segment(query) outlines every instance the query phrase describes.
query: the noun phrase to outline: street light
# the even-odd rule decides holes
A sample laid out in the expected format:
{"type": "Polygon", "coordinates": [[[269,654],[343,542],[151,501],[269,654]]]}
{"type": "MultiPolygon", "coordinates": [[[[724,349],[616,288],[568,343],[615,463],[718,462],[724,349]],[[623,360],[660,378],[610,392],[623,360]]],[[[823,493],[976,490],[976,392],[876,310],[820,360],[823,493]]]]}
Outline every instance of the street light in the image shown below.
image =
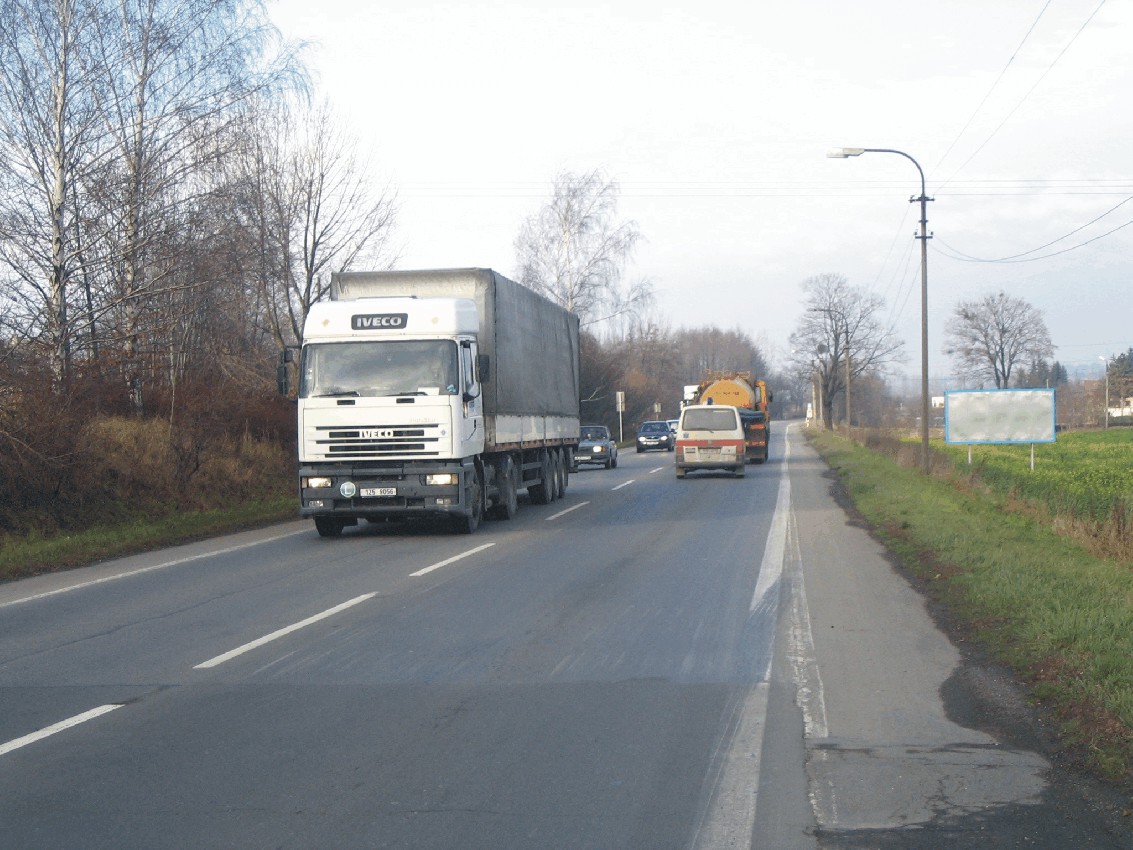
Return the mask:
{"type": "Polygon", "coordinates": [[[927,233],[927,216],[926,203],[931,199],[926,196],[924,171],[912,156],[899,150],[889,149],[854,148],[844,147],[827,152],[827,157],[843,159],[871,152],[896,154],[905,158],[912,162],[920,175],[921,187],[920,197],[910,197],[910,203],[920,201],[920,233],[918,237],[921,241],[921,319],[922,329],[921,338],[922,369],[921,462],[924,473],[929,473],[929,423],[930,401],[928,385],[928,326],[927,285],[927,240],[932,237],[927,233]]]}

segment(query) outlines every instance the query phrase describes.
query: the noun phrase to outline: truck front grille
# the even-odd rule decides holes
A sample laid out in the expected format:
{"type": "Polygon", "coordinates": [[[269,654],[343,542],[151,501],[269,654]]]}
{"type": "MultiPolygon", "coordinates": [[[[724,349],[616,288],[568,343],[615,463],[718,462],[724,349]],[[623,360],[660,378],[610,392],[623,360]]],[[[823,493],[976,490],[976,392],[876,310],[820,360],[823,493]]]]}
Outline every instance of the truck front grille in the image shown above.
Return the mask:
{"type": "Polygon", "coordinates": [[[440,426],[435,424],[419,425],[406,425],[350,427],[334,426],[321,426],[314,429],[314,443],[319,453],[330,459],[370,459],[391,456],[412,456],[433,457],[438,455],[437,445],[440,441],[440,426]]]}

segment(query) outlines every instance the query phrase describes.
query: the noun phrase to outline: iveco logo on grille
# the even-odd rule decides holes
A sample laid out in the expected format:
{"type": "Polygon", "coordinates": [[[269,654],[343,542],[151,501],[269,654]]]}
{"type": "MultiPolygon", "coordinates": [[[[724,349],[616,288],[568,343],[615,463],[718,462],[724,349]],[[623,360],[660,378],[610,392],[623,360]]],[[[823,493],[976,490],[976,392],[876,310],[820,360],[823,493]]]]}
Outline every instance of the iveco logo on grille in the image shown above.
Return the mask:
{"type": "Polygon", "coordinates": [[[404,313],[397,314],[356,314],[351,316],[351,326],[353,330],[396,329],[406,328],[408,314],[404,313]]]}
{"type": "Polygon", "coordinates": [[[386,438],[386,439],[394,437],[394,431],[387,430],[364,429],[359,431],[359,437],[363,439],[379,439],[386,438]]]}

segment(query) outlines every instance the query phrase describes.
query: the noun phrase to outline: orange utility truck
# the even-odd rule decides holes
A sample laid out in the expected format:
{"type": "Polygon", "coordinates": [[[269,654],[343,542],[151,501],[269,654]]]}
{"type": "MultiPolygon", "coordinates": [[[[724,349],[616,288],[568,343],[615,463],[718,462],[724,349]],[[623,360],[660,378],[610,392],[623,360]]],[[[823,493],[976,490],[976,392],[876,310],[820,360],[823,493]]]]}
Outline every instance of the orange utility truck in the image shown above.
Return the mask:
{"type": "Polygon", "coordinates": [[[690,404],[706,405],[717,404],[733,406],[739,409],[743,423],[745,438],[745,456],[749,462],[761,463],[767,461],[770,436],[770,417],[769,404],[772,400],[772,395],[764,381],[755,379],[750,372],[730,371],[710,371],[705,373],[690,404]]]}

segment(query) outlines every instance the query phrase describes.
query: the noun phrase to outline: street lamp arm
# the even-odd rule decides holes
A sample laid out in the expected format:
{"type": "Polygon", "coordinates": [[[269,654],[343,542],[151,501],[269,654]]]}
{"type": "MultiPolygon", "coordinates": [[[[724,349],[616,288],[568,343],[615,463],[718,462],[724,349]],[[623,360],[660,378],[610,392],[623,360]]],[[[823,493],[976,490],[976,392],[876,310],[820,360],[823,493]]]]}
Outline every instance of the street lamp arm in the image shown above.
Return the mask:
{"type": "MultiPolygon", "coordinates": [[[[928,382],[928,295],[927,268],[927,241],[930,237],[927,231],[927,214],[926,203],[929,199],[926,193],[926,183],[923,170],[919,164],[911,155],[896,149],[842,147],[826,153],[829,158],[847,158],[859,156],[868,152],[890,153],[904,157],[914,164],[920,177],[921,187],[920,197],[910,198],[911,202],[920,201],[920,233],[918,237],[921,243],[921,418],[921,465],[925,473],[930,472],[929,445],[929,427],[930,405],[928,382]]],[[[847,408],[849,400],[847,396],[847,408]]]]}

